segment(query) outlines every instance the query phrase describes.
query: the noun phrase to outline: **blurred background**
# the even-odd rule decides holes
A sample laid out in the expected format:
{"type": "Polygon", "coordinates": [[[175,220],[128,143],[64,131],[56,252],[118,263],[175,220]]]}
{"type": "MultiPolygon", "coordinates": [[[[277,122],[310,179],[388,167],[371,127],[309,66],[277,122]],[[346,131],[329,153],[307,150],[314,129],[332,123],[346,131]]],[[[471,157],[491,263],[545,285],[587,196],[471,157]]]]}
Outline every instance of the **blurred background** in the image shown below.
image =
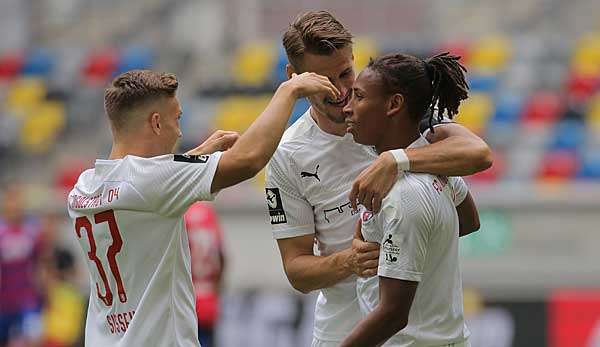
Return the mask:
{"type": "MultiPolygon", "coordinates": [[[[461,240],[461,261],[465,291],[465,307],[474,347],[600,347],[600,31],[600,3],[595,0],[397,0],[132,0],[0,0],[0,139],[0,192],[2,201],[0,233],[13,236],[0,238],[0,325],[19,322],[7,330],[8,346],[82,346],[82,332],[89,288],[85,259],[66,214],[65,196],[82,170],[92,167],[94,159],[108,156],[112,139],[103,111],[103,89],[116,74],[135,68],[149,68],[177,73],[180,80],[179,98],[184,106],[182,152],[200,143],[215,129],[244,131],[265,106],[278,83],[285,79],[285,59],[280,36],[297,14],[310,9],[329,9],[356,36],[354,50],[357,71],[372,57],[396,50],[424,57],[446,50],[461,56],[469,71],[470,97],[461,107],[457,120],[484,138],[495,151],[495,163],[491,169],[467,179],[480,209],[482,230],[461,240]],[[6,225],[14,225],[18,233],[7,234],[6,225]]],[[[295,293],[286,280],[266,216],[263,175],[221,193],[213,205],[204,205],[189,228],[201,236],[190,238],[202,264],[210,263],[210,271],[194,271],[195,283],[209,283],[200,318],[215,346],[309,346],[315,296],[295,293]]],[[[293,120],[308,108],[307,101],[298,101],[293,120]]]]}

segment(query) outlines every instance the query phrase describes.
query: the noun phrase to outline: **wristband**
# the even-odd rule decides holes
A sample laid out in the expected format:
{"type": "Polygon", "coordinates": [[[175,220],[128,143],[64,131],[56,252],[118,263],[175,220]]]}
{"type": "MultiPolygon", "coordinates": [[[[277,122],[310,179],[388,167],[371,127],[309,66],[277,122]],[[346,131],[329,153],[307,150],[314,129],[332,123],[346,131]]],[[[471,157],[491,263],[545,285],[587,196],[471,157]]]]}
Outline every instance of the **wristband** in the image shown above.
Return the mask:
{"type": "Polygon", "coordinates": [[[408,157],[406,154],[404,149],[396,149],[394,150],[390,150],[389,152],[394,158],[397,164],[398,169],[399,173],[401,171],[410,171],[410,162],[408,157]]]}

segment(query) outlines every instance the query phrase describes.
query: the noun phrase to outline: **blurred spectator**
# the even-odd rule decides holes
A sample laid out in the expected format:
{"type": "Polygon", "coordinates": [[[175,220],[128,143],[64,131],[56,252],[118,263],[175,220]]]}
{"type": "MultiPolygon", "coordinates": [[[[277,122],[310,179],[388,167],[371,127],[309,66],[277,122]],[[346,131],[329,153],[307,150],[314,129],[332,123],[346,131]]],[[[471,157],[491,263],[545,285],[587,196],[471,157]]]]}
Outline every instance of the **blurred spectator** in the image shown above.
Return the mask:
{"type": "Polygon", "coordinates": [[[0,346],[36,346],[39,339],[40,331],[40,303],[38,273],[41,248],[41,228],[37,219],[26,215],[23,187],[18,184],[14,183],[7,185],[2,195],[0,223],[0,346]]]}
{"type": "Polygon", "coordinates": [[[186,227],[188,231],[191,255],[191,267],[196,299],[196,310],[198,318],[200,344],[204,347],[215,347],[214,334],[220,311],[219,306],[219,299],[225,262],[224,255],[222,231],[218,223],[217,215],[211,205],[207,203],[200,202],[191,206],[185,215],[186,227]]]}
{"type": "Polygon", "coordinates": [[[42,314],[44,326],[42,347],[72,347],[81,345],[83,338],[85,311],[85,302],[83,297],[74,284],[75,269],[74,256],[69,250],[60,248],[54,248],[48,267],[46,274],[46,300],[42,314]]]}

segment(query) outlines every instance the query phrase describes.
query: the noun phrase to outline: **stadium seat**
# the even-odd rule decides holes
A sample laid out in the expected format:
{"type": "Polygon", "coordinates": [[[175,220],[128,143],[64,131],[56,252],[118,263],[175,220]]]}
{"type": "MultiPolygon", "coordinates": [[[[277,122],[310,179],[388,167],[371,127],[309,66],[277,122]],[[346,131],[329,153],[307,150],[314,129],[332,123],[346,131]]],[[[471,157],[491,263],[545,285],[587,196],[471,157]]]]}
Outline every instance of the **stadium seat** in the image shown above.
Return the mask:
{"type": "Polygon", "coordinates": [[[22,78],[12,83],[8,92],[6,100],[6,104],[9,110],[14,111],[16,115],[24,116],[29,109],[36,106],[39,103],[45,98],[47,91],[46,86],[43,80],[36,78],[22,78]]]}
{"type": "Polygon", "coordinates": [[[491,117],[494,110],[494,105],[489,95],[481,93],[472,93],[467,100],[464,100],[461,104],[457,117],[457,121],[459,122],[476,133],[481,134],[485,128],[487,121],[491,117]]]}
{"type": "Polygon", "coordinates": [[[293,124],[294,123],[307,111],[310,106],[308,99],[304,98],[300,98],[302,99],[297,100],[294,107],[292,114],[289,121],[289,125],[293,124]]]}
{"type": "Polygon", "coordinates": [[[65,108],[63,104],[59,102],[43,102],[31,110],[31,114],[26,118],[22,130],[20,140],[21,147],[28,153],[45,153],[51,150],[58,134],[64,127],[65,123],[65,108]]]}
{"type": "Polygon", "coordinates": [[[550,147],[552,150],[567,151],[574,151],[581,147],[584,143],[586,138],[585,126],[581,121],[569,120],[563,120],[556,125],[554,135],[551,139],[550,147]]]}
{"type": "Polygon", "coordinates": [[[585,101],[600,89],[600,74],[593,75],[589,74],[586,75],[574,72],[568,78],[566,84],[568,94],[573,98],[581,101],[585,101]]]}
{"type": "Polygon", "coordinates": [[[274,65],[277,52],[273,42],[269,41],[254,41],[246,44],[240,47],[233,60],[233,64],[232,68],[233,74],[233,79],[235,83],[242,86],[257,87],[267,84],[271,75],[271,70],[274,65]]]}
{"type": "Polygon", "coordinates": [[[357,74],[366,67],[370,59],[379,56],[379,49],[375,41],[368,37],[359,37],[354,40],[353,49],[355,70],[357,74]]]}
{"type": "Polygon", "coordinates": [[[444,52],[448,52],[452,54],[452,55],[456,55],[461,57],[460,62],[468,68],[471,48],[471,46],[469,43],[460,41],[448,41],[443,43],[434,50],[440,53],[444,52]]]}
{"type": "Polygon", "coordinates": [[[31,76],[48,77],[52,71],[55,64],[55,58],[50,51],[45,49],[39,48],[26,53],[25,60],[22,67],[22,74],[26,76],[31,76]]]}
{"type": "Polygon", "coordinates": [[[89,84],[104,84],[110,79],[119,64],[119,57],[116,51],[112,49],[103,50],[92,52],[87,58],[82,69],[82,73],[84,81],[89,84]]]}
{"type": "Polygon", "coordinates": [[[578,42],[574,51],[571,62],[572,69],[578,74],[589,75],[596,75],[600,74],[600,33],[589,33],[591,34],[584,35],[578,42]]]}
{"type": "Polygon", "coordinates": [[[517,94],[509,93],[502,93],[504,94],[497,95],[495,99],[495,111],[491,121],[495,122],[512,124],[518,122],[521,115],[524,101],[522,96],[517,94]]]}
{"type": "Polygon", "coordinates": [[[600,130],[600,92],[590,99],[588,104],[588,108],[586,120],[591,126],[593,128],[600,130]]]}
{"type": "Polygon", "coordinates": [[[151,49],[144,47],[130,47],[122,51],[120,56],[120,60],[117,65],[116,75],[120,74],[127,71],[137,69],[150,69],[154,64],[154,54],[151,49]]]}
{"type": "Polygon", "coordinates": [[[467,74],[469,87],[470,87],[470,91],[475,92],[486,93],[490,93],[494,92],[497,88],[498,84],[498,79],[496,75],[489,73],[483,73],[479,74],[467,74]]]}
{"type": "Polygon", "coordinates": [[[572,179],[578,171],[580,166],[580,162],[578,156],[571,151],[552,151],[545,154],[544,159],[538,172],[538,178],[544,182],[563,182],[572,179]]]}
{"type": "Polygon", "coordinates": [[[501,36],[492,36],[483,39],[473,45],[469,59],[469,66],[474,71],[495,72],[503,69],[512,55],[511,43],[505,38],[501,36]]]}
{"type": "Polygon", "coordinates": [[[553,123],[557,120],[563,107],[561,98],[558,94],[550,92],[539,92],[534,94],[527,100],[523,110],[523,113],[521,117],[523,122],[527,125],[536,125],[553,123]]]}
{"type": "Polygon", "coordinates": [[[0,56],[0,80],[9,80],[15,78],[19,74],[22,69],[23,63],[24,63],[24,59],[22,55],[18,53],[8,53],[0,56]]]}
{"type": "Polygon", "coordinates": [[[583,179],[589,179],[600,180],[600,147],[591,147],[586,150],[582,156],[582,161],[580,169],[577,176],[583,179]]]}
{"type": "Polygon", "coordinates": [[[215,118],[214,117],[215,128],[237,131],[241,133],[246,130],[264,109],[268,103],[271,97],[269,94],[264,96],[255,97],[249,96],[234,96],[225,98],[217,107],[215,118]]]}

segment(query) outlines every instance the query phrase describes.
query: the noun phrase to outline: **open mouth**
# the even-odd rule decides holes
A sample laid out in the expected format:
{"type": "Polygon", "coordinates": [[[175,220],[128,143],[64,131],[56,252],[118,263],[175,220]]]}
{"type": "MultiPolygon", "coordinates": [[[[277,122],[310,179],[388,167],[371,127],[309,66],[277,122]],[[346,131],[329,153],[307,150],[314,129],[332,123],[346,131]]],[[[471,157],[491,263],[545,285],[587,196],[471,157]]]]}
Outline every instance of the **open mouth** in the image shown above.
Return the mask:
{"type": "Polygon", "coordinates": [[[347,93],[345,97],[343,99],[333,100],[326,98],[325,101],[328,104],[337,107],[344,107],[347,103],[350,98],[351,93],[347,93]]]}

